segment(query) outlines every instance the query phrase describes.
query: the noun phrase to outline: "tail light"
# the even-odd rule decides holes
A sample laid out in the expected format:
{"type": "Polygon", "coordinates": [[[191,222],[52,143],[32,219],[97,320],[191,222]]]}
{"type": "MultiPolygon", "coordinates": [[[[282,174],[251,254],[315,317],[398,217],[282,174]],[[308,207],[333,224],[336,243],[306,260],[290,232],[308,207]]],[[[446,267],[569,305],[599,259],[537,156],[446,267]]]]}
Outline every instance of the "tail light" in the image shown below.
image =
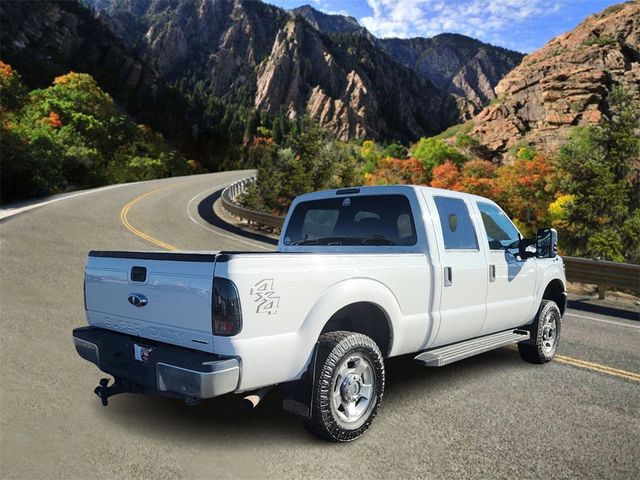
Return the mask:
{"type": "Polygon", "coordinates": [[[223,278],[215,278],[213,284],[212,313],[212,329],[214,335],[227,336],[237,335],[241,331],[242,325],[242,318],[240,300],[237,288],[234,283],[227,279],[223,278]]]}

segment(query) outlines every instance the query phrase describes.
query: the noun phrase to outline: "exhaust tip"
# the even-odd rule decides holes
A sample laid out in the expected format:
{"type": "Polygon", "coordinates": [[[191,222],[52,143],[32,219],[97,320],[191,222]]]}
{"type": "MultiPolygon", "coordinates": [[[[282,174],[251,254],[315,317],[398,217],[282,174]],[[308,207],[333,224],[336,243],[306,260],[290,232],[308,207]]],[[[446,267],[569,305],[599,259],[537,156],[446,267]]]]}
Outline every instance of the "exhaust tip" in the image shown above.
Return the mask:
{"type": "Polygon", "coordinates": [[[265,387],[251,394],[244,397],[241,402],[241,409],[245,411],[250,411],[256,408],[257,406],[271,388],[272,387],[265,387]]]}
{"type": "Polygon", "coordinates": [[[244,411],[250,411],[256,408],[260,401],[261,400],[259,396],[254,394],[243,398],[241,402],[241,409],[244,411]]]}

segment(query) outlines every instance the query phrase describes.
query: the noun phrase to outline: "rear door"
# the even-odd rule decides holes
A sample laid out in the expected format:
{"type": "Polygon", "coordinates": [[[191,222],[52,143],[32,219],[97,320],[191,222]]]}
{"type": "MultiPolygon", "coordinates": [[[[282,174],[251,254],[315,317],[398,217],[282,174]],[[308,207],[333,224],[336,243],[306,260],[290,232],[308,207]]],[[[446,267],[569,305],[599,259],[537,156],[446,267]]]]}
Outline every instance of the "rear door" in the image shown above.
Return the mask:
{"type": "Polygon", "coordinates": [[[444,345],[477,336],[485,320],[486,308],[485,304],[488,280],[486,256],[479,242],[479,236],[470,214],[471,210],[465,196],[447,192],[446,194],[425,195],[431,211],[438,213],[434,218],[435,223],[440,223],[435,227],[441,266],[440,271],[435,270],[435,275],[439,275],[442,288],[440,307],[441,320],[436,339],[432,346],[444,345]]]}
{"type": "Polygon", "coordinates": [[[487,295],[487,313],[486,320],[481,333],[486,334],[521,326],[528,322],[533,312],[536,281],[536,258],[530,258],[522,260],[518,256],[518,242],[520,238],[519,232],[505,213],[493,203],[481,201],[476,202],[487,238],[489,251],[489,281],[487,295]]]}

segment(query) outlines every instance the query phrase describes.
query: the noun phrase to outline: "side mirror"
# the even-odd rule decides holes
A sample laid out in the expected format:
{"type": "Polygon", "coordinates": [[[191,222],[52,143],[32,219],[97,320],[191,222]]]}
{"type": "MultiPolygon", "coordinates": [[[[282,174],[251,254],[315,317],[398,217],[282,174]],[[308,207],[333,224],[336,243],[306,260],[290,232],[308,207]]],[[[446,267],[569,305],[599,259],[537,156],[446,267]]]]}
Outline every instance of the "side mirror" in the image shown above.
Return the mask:
{"type": "Polygon", "coordinates": [[[537,254],[537,240],[531,239],[521,238],[518,244],[519,256],[522,260],[529,258],[535,257],[537,254]]]}
{"type": "Polygon", "coordinates": [[[558,251],[558,235],[556,230],[552,228],[543,228],[538,230],[536,244],[537,254],[538,258],[553,258],[557,257],[558,251]]]}

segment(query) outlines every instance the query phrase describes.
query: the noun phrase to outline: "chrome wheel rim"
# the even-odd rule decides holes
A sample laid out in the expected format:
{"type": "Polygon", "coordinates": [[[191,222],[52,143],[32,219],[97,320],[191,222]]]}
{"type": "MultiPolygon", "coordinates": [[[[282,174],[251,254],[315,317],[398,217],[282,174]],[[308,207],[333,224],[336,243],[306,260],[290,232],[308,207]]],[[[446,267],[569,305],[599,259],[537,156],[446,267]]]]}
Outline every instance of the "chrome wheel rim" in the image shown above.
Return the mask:
{"type": "Polygon", "coordinates": [[[370,411],[375,404],[376,392],[374,365],[365,357],[357,353],[349,356],[342,361],[338,367],[332,383],[332,391],[331,408],[337,420],[349,429],[359,428],[366,420],[370,411]]]}
{"type": "Polygon", "coordinates": [[[557,339],[557,325],[556,318],[553,312],[549,312],[545,317],[542,329],[542,349],[545,354],[548,354],[552,352],[555,346],[557,339]]]}

